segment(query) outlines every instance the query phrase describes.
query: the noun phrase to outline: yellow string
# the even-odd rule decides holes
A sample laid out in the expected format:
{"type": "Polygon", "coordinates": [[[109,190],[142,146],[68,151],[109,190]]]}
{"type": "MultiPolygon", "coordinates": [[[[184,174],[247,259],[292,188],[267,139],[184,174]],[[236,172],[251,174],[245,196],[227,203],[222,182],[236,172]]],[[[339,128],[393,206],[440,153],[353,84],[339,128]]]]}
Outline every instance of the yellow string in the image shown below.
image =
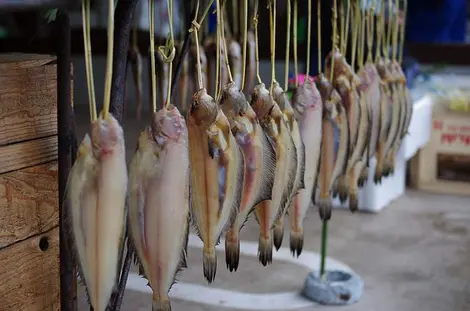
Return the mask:
{"type": "Polygon", "coordinates": [[[403,13],[403,18],[401,28],[400,34],[401,32],[400,42],[401,46],[400,48],[399,59],[399,63],[402,63],[403,59],[404,48],[405,38],[406,16],[407,18],[407,0],[404,0],[403,13]]]}
{"type": "Polygon", "coordinates": [[[286,36],[285,65],[285,75],[284,79],[285,85],[285,90],[289,89],[288,88],[288,79],[289,71],[290,51],[290,45],[291,17],[291,0],[287,0],[287,23],[286,36]]]}
{"type": "MultiPolygon", "coordinates": [[[[233,78],[231,72],[229,61],[228,53],[227,48],[225,37],[225,32],[224,28],[225,28],[224,14],[218,14],[217,17],[218,19],[219,17],[222,28],[220,34],[220,38],[222,42],[224,50],[225,65],[226,65],[227,70],[230,82],[233,82],[233,78]]],[[[223,7],[220,8],[223,10],[223,7]]],[[[221,0],[217,0],[219,1],[221,0]]]]}
{"type": "Polygon", "coordinates": [[[293,27],[293,34],[292,38],[293,42],[292,41],[293,47],[294,69],[294,75],[295,87],[298,87],[298,68],[297,47],[297,36],[298,16],[298,1],[294,0],[293,11],[293,21],[292,19],[293,27]]]}
{"type": "Polygon", "coordinates": [[[318,71],[320,75],[322,72],[322,54],[321,35],[321,1],[323,0],[317,0],[317,42],[318,56],[317,61],[318,59],[318,71]]]}
{"type": "Polygon", "coordinates": [[[333,0],[333,6],[332,23],[333,27],[332,44],[332,50],[331,65],[330,80],[332,83],[334,76],[334,70],[335,60],[334,53],[335,49],[337,46],[337,17],[338,19],[337,12],[337,0],[333,0]]]}
{"type": "Polygon", "coordinates": [[[90,0],[84,0],[82,3],[82,16],[83,32],[83,36],[85,53],[85,63],[87,83],[88,95],[89,99],[90,121],[92,122],[96,120],[97,116],[97,111],[94,84],[93,70],[90,37],[90,0]]]}
{"type": "Polygon", "coordinates": [[[153,0],[149,0],[148,4],[149,8],[148,10],[149,22],[150,49],[150,56],[149,54],[151,65],[151,83],[152,99],[151,97],[152,103],[152,109],[154,113],[157,111],[156,98],[156,75],[155,52],[154,31],[154,26],[155,4],[153,0]]]}
{"type": "Polygon", "coordinates": [[[259,53],[259,48],[258,29],[258,11],[259,1],[255,0],[255,6],[253,20],[253,24],[255,35],[255,50],[256,70],[256,74],[258,82],[258,83],[262,83],[262,79],[261,81],[259,66],[260,68],[259,53]]]}
{"type": "Polygon", "coordinates": [[[384,11],[383,5],[384,5],[382,1],[380,1],[379,4],[380,12],[379,10],[378,15],[376,23],[376,47],[375,60],[376,64],[379,62],[381,50],[382,36],[383,29],[382,28],[383,11],[384,11]]]}
{"type": "Polygon", "coordinates": [[[306,65],[306,73],[307,77],[309,75],[310,65],[310,51],[311,31],[311,18],[312,4],[312,0],[308,0],[308,4],[307,23],[307,46],[306,65]]]}
{"type": "MultiPolygon", "coordinates": [[[[242,62],[242,76],[240,89],[243,90],[244,88],[246,76],[246,68],[247,48],[247,42],[248,22],[248,0],[244,0],[243,6],[244,10],[244,16],[243,25],[244,29],[243,30],[243,41],[242,62]]],[[[235,2],[234,0],[231,1],[235,2]]]]}
{"type": "Polygon", "coordinates": [[[350,15],[350,0],[347,0],[346,16],[345,29],[345,36],[343,48],[343,55],[346,55],[347,51],[348,41],[349,37],[349,33],[350,15]]]}
{"type": "Polygon", "coordinates": [[[367,62],[372,62],[373,58],[372,50],[373,38],[374,30],[373,25],[373,21],[375,8],[375,4],[373,3],[371,7],[370,11],[367,17],[367,45],[368,49],[367,62]]]}
{"type": "Polygon", "coordinates": [[[360,47],[358,59],[358,65],[362,70],[364,63],[364,53],[366,37],[365,27],[366,21],[368,15],[366,10],[365,9],[363,13],[362,11],[360,15],[361,19],[360,42],[360,47]]]}
{"type": "Polygon", "coordinates": [[[270,91],[271,95],[273,91],[275,82],[276,82],[275,75],[275,48],[276,44],[275,41],[276,27],[275,23],[276,15],[276,0],[271,0],[269,5],[270,25],[271,50],[271,63],[272,79],[270,91]]]}
{"type": "MultiPolygon", "coordinates": [[[[173,24],[172,26],[173,18],[173,7],[172,0],[167,0],[167,7],[169,19],[169,31],[170,33],[165,46],[160,46],[159,51],[162,56],[164,63],[169,64],[168,75],[168,80],[169,82],[167,86],[167,97],[164,106],[166,109],[170,105],[171,99],[171,89],[172,73],[173,69],[172,67],[176,52],[174,41],[173,24]]],[[[154,24],[154,20],[152,20],[152,24],[154,24]]],[[[152,36],[153,38],[153,31],[152,36]]],[[[155,1],[150,1],[153,2],[155,1]]]]}
{"type": "Polygon", "coordinates": [[[339,19],[340,27],[339,25],[340,31],[340,40],[339,44],[340,52],[343,53],[343,51],[342,49],[344,45],[345,29],[345,20],[344,7],[343,3],[340,2],[339,9],[339,19]]]}
{"type": "Polygon", "coordinates": [[[113,59],[114,37],[114,0],[108,0],[108,24],[107,39],[108,43],[107,50],[107,57],[106,72],[105,81],[104,98],[103,105],[102,114],[103,120],[107,118],[109,112],[110,102],[111,88],[113,68],[113,59]]]}
{"type": "Polygon", "coordinates": [[[353,18],[351,21],[353,26],[352,33],[352,56],[351,65],[353,69],[355,68],[356,56],[358,54],[357,43],[358,45],[359,26],[360,16],[359,18],[360,10],[359,5],[355,3],[354,5],[353,3],[353,18]]]}
{"type": "Polygon", "coordinates": [[[396,7],[397,13],[395,17],[395,21],[393,23],[393,28],[392,55],[392,60],[395,61],[397,60],[397,53],[398,41],[399,23],[398,19],[399,5],[399,1],[397,0],[396,3],[396,7]]]}
{"type": "Polygon", "coordinates": [[[387,27],[387,41],[386,45],[384,49],[387,51],[386,55],[386,59],[390,59],[390,56],[389,49],[392,43],[392,39],[391,41],[392,35],[392,23],[391,19],[392,9],[392,0],[390,0],[388,1],[389,5],[388,26],[387,27]]]}

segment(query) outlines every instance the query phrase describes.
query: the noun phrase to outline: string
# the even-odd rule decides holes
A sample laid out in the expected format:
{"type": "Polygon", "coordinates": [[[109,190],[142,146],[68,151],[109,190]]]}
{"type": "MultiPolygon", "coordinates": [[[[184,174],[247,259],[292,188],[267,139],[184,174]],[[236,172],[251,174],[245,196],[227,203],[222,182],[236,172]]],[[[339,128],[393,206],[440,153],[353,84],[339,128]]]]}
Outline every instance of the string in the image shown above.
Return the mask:
{"type": "Polygon", "coordinates": [[[290,54],[290,45],[291,17],[291,0],[287,0],[287,26],[286,35],[285,64],[285,75],[284,79],[285,89],[286,91],[288,88],[289,66],[290,54]]]}
{"type": "Polygon", "coordinates": [[[351,65],[354,70],[355,67],[356,55],[360,53],[359,52],[357,48],[358,42],[359,31],[360,11],[359,5],[355,2],[353,5],[353,12],[354,10],[353,18],[351,21],[353,25],[352,34],[352,56],[351,65]]]}
{"type": "Polygon", "coordinates": [[[297,47],[297,36],[298,16],[298,1],[294,0],[293,13],[293,21],[292,19],[293,26],[293,49],[294,67],[294,71],[295,87],[298,87],[299,83],[298,82],[298,68],[297,47]]]}
{"type": "Polygon", "coordinates": [[[365,28],[366,22],[368,15],[367,10],[364,10],[360,15],[361,19],[360,42],[360,48],[359,52],[358,61],[359,68],[363,69],[364,61],[364,54],[366,35],[365,28]]]}
{"type": "Polygon", "coordinates": [[[271,49],[271,68],[272,78],[270,90],[271,96],[274,89],[274,84],[276,83],[275,74],[275,52],[276,42],[275,44],[276,27],[275,23],[276,17],[276,0],[271,0],[269,4],[270,26],[271,49]]]}
{"type": "Polygon", "coordinates": [[[253,19],[253,23],[255,35],[255,50],[256,70],[256,74],[258,82],[259,83],[261,84],[262,82],[260,75],[259,66],[260,68],[259,53],[259,48],[258,29],[258,11],[259,1],[255,0],[255,6],[253,19]]]}
{"type": "Polygon", "coordinates": [[[345,34],[343,50],[343,55],[346,55],[347,51],[348,42],[349,36],[350,10],[350,5],[351,7],[350,0],[347,0],[346,16],[345,29],[345,34]]]}
{"type": "MultiPolygon", "coordinates": [[[[241,85],[240,89],[243,90],[244,88],[246,76],[246,68],[247,48],[247,42],[248,22],[248,0],[244,0],[243,6],[244,10],[244,16],[243,25],[244,29],[243,30],[243,40],[242,61],[242,74],[241,85]]],[[[234,0],[231,1],[235,2],[234,0]]]]}
{"type": "Polygon", "coordinates": [[[374,32],[373,25],[373,20],[374,16],[373,13],[375,10],[375,4],[373,3],[371,7],[370,12],[366,15],[367,27],[367,45],[368,49],[367,62],[372,62],[373,58],[372,50],[373,36],[374,32]]]}
{"type": "Polygon", "coordinates": [[[343,53],[342,49],[344,45],[345,27],[345,19],[344,8],[344,4],[342,3],[340,3],[339,11],[340,19],[340,43],[339,41],[340,52],[343,53]]]}
{"type": "Polygon", "coordinates": [[[391,19],[392,9],[392,0],[390,0],[388,1],[389,5],[388,24],[387,29],[387,42],[385,48],[384,46],[384,51],[388,51],[386,53],[386,59],[389,59],[390,57],[389,49],[391,45],[392,29],[392,23],[391,19]]]}
{"type": "Polygon", "coordinates": [[[111,87],[113,67],[113,60],[114,38],[114,0],[108,0],[108,24],[107,39],[108,43],[107,50],[107,55],[106,72],[105,81],[104,98],[103,105],[102,114],[103,120],[107,118],[109,111],[110,103],[111,87]]]}
{"type": "Polygon", "coordinates": [[[307,56],[306,63],[306,73],[307,77],[309,75],[310,67],[310,51],[311,31],[311,18],[312,4],[312,0],[308,0],[307,27],[307,53],[306,58],[307,56]]]}
{"type": "Polygon", "coordinates": [[[398,41],[399,23],[398,19],[399,5],[399,1],[397,0],[396,3],[396,8],[397,12],[396,16],[395,21],[393,24],[393,28],[392,55],[392,60],[395,61],[396,61],[397,57],[397,49],[398,41]]]}
{"type": "MultiPolygon", "coordinates": [[[[225,32],[224,27],[225,23],[223,14],[218,14],[217,17],[218,18],[220,19],[220,22],[223,28],[220,33],[220,38],[222,41],[224,52],[225,63],[227,70],[230,82],[233,82],[233,78],[231,72],[229,61],[228,53],[227,48],[225,37],[225,32]]],[[[219,3],[220,6],[223,11],[223,6],[219,3]]],[[[219,1],[221,0],[217,0],[219,1]]]]}
{"type": "Polygon", "coordinates": [[[150,46],[150,56],[149,54],[151,65],[151,85],[152,99],[151,97],[152,103],[152,109],[154,113],[157,111],[156,100],[156,75],[155,52],[154,32],[155,32],[154,26],[155,4],[153,0],[149,0],[148,5],[149,26],[150,46]]]}
{"type": "Polygon", "coordinates": [[[383,13],[384,9],[382,0],[379,3],[379,10],[376,25],[376,49],[375,60],[376,64],[379,62],[380,58],[381,49],[382,37],[382,31],[383,33],[382,25],[383,13]]]}
{"type": "Polygon", "coordinates": [[[323,0],[317,0],[317,39],[318,59],[318,71],[320,75],[322,72],[322,53],[321,34],[321,1],[323,0]]]}
{"type": "MultiPolygon", "coordinates": [[[[168,81],[172,81],[172,73],[173,69],[172,67],[174,58],[175,58],[176,51],[174,43],[173,22],[173,5],[172,0],[167,0],[167,7],[169,19],[169,33],[170,31],[169,37],[166,42],[165,46],[160,46],[159,51],[163,58],[163,62],[169,64],[168,75],[168,81]]],[[[170,105],[171,99],[171,83],[168,83],[167,88],[167,97],[164,106],[166,109],[170,105]]],[[[154,25],[154,21],[152,21],[152,25],[154,25]]],[[[153,38],[153,31],[152,36],[153,38]]],[[[153,2],[155,1],[150,1],[153,2]]]]}
{"type": "Polygon", "coordinates": [[[82,16],[83,32],[83,36],[85,53],[85,63],[87,83],[88,95],[89,100],[90,120],[92,122],[96,120],[97,116],[96,100],[95,97],[94,84],[91,47],[90,38],[90,0],[84,0],[82,3],[82,16]]]}
{"type": "MultiPolygon", "coordinates": [[[[333,10],[332,23],[333,27],[332,46],[332,54],[334,53],[335,49],[337,46],[337,17],[337,0],[333,0],[333,10]]],[[[334,55],[332,55],[331,60],[331,64],[330,81],[333,81],[334,75],[334,71],[335,59],[334,55]]]]}

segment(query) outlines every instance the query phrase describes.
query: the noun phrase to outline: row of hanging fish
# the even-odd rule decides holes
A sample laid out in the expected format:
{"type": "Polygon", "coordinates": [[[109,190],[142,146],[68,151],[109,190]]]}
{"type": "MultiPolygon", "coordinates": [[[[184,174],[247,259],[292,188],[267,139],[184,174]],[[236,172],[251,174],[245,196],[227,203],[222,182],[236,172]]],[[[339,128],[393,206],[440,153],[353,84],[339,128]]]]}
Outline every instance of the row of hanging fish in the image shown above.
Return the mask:
{"type": "MultiPolygon", "coordinates": [[[[258,2],[253,7],[252,18],[248,18],[248,0],[243,3],[243,21],[252,25],[239,32],[240,44],[228,30],[224,12],[225,1],[216,0],[217,32],[210,45],[199,41],[199,28],[204,18],[197,13],[190,29],[194,36],[189,58],[180,81],[182,90],[193,90],[191,101],[181,95],[183,101],[174,106],[170,86],[174,54],[177,49],[170,24],[170,38],[165,46],[155,50],[154,35],[154,3],[149,0],[150,40],[151,122],[140,135],[127,172],[123,131],[118,121],[109,113],[109,84],[107,80],[103,110],[99,118],[96,114],[91,61],[86,55],[87,77],[89,88],[91,135],[84,138],[69,177],[66,198],[68,203],[66,211],[81,279],[86,286],[91,305],[98,311],[104,311],[115,288],[121,266],[121,254],[127,225],[130,243],[128,248],[134,250],[141,274],[147,279],[153,291],[152,310],[171,311],[168,293],[179,271],[186,266],[188,236],[190,223],[203,243],[203,275],[209,283],[214,281],[217,268],[217,244],[225,237],[225,261],[229,271],[237,271],[240,259],[240,231],[252,213],[259,224],[259,261],[265,266],[273,261],[273,248],[280,249],[283,240],[285,215],[290,217],[290,250],[298,257],[302,252],[304,237],[303,222],[310,205],[318,206],[320,217],[326,222],[331,216],[332,196],[338,196],[342,202],[348,199],[351,211],[358,209],[357,191],[368,179],[371,159],[376,157],[375,182],[393,173],[396,153],[401,145],[411,119],[412,105],[397,51],[399,34],[403,43],[403,27],[393,20],[386,26],[383,7],[374,19],[374,7],[362,11],[357,1],[344,0],[339,9],[340,22],[338,27],[338,0],[333,1],[333,49],[325,59],[325,72],[296,84],[292,98],[287,97],[289,54],[286,58],[286,79],[284,90],[275,78],[276,0],[268,1],[270,25],[272,80],[268,88],[259,75],[258,46],[258,2]],[[351,26],[351,65],[345,58],[351,26]],[[216,77],[207,68],[207,60],[214,62],[216,77]],[[379,43],[373,56],[372,43],[374,34],[379,43]],[[336,43],[338,28],[341,41],[336,43]],[[157,101],[164,105],[158,111],[157,101]],[[393,52],[387,52],[391,42],[393,52]],[[157,73],[164,66],[166,71],[157,73]]],[[[89,49],[89,1],[83,3],[85,48],[89,49]]],[[[296,35],[298,0],[293,0],[293,39],[296,35]]],[[[167,0],[169,17],[173,15],[171,0],[167,0]]],[[[320,26],[320,1],[317,1],[318,28],[320,26]]],[[[107,79],[111,70],[110,53],[108,57],[107,79]]],[[[308,17],[309,32],[311,27],[311,13],[308,17]]],[[[296,40],[292,40],[296,59],[296,40]]],[[[112,30],[112,13],[108,27],[112,30]]]]}

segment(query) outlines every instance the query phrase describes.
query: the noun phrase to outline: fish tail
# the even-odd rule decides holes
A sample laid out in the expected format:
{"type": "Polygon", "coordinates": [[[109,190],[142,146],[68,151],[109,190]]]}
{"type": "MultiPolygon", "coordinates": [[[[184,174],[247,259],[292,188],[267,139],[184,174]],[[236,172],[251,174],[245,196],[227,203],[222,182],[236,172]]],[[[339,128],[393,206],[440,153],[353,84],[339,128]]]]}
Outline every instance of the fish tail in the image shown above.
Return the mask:
{"type": "Polygon", "coordinates": [[[366,182],[367,182],[368,178],[368,172],[369,174],[368,168],[366,165],[362,170],[359,178],[359,182],[358,183],[359,187],[363,187],[366,182]]]}
{"type": "Polygon", "coordinates": [[[374,177],[374,183],[377,184],[381,182],[383,166],[383,148],[382,144],[381,144],[377,153],[377,160],[375,172],[374,177]]]}
{"type": "Polygon", "coordinates": [[[340,202],[343,203],[345,202],[348,196],[348,182],[346,174],[339,178],[337,185],[338,185],[337,189],[339,196],[340,202]]]}
{"type": "Polygon", "coordinates": [[[325,197],[320,197],[318,200],[317,205],[319,209],[319,213],[320,217],[323,221],[326,221],[330,219],[331,217],[331,211],[332,207],[331,200],[329,196],[325,197]]]}
{"type": "Polygon", "coordinates": [[[284,232],[284,218],[282,217],[275,222],[273,230],[273,243],[277,251],[278,250],[279,250],[282,245],[283,238],[284,232]]]}
{"type": "Polygon", "coordinates": [[[226,265],[230,272],[237,271],[239,262],[240,246],[240,242],[238,233],[236,229],[232,228],[226,233],[225,246],[225,251],[226,265]]]}
{"type": "Polygon", "coordinates": [[[171,311],[171,306],[170,301],[168,295],[164,295],[166,296],[162,298],[158,297],[154,297],[152,301],[152,311],[171,311]]]}
{"type": "Polygon", "coordinates": [[[204,248],[203,253],[203,268],[204,276],[209,283],[212,283],[214,280],[216,275],[217,265],[217,258],[216,254],[215,247],[211,247],[213,248],[204,248]]]}
{"type": "Polygon", "coordinates": [[[358,180],[360,177],[361,172],[362,174],[362,168],[359,172],[360,167],[356,166],[350,171],[349,182],[349,187],[348,191],[349,197],[349,208],[351,212],[356,212],[358,208],[358,180]]]}
{"type": "Polygon", "coordinates": [[[299,257],[302,251],[303,247],[303,228],[300,228],[295,231],[291,229],[290,236],[290,249],[293,256],[299,257]]]}
{"type": "Polygon", "coordinates": [[[259,260],[263,266],[265,266],[272,263],[273,249],[273,242],[272,237],[270,233],[269,232],[267,237],[263,237],[263,235],[260,235],[259,240],[258,250],[258,254],[259,260]]]}

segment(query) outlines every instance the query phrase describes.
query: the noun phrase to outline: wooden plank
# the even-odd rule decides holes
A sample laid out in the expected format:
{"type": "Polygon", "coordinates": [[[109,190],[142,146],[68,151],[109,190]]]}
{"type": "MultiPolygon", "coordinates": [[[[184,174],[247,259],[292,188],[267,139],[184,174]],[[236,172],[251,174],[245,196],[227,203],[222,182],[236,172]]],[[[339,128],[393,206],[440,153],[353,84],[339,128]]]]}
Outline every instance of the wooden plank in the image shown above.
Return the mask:
{"type": "Polygon", "coordinates": [[[58,213],[58,166],[56,161],[52,163],[40,165],[9,173],[0,175],[0,222],[1,226],[0,235],[0,249],[16,242],[49,230],[58,225],[59,214],[58,213]]]}
{"type": "Polygon", "coordinates": [[[43,65],[43,61],[50,61],[50,57],[45,57],[38,60],[31,59],[20,63],[12,62],[6,62],[0,65],[9,69],[0,69],[0,146],[17,142],[49,136],[57,134],[57,70],[55,64],[43,65]]]}
{"type": "Polygon", "coordinates": [[[57,136],[52,136],[34,140],[5,146],[0,148],[0,174],[17,170],[50,162],[57,160],[58,146],[57,136]]]}
{"type": "Polygon", "coordinates": [[[33,237],[0,250],[0,274],[2,277],[0,284],[0,309],[6,311],[49,311],[60,310],[59,301],[60,286],[59,281],[59,232],[58,227],[56,227],[38,236],[33,237]]]}
{"type": "Polygon", "coordinates": [[[45,65],[56,59],[56,56],[52,55],[43,54],[23,53],[5,53],[0,55],[0,68],[2,71],[0,74],[8,74],[8,72],[5,73],[3,70],[8,70],[22,68],[26,68],[37,67],[45,65]]]}

